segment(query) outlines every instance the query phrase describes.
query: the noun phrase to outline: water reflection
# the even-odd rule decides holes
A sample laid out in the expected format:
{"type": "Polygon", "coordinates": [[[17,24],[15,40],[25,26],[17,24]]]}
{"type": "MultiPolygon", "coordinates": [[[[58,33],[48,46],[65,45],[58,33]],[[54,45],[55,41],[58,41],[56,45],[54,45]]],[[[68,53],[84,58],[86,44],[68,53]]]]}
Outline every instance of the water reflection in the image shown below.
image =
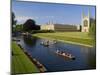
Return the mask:
{"type": "Polygon", "coordinates": [[[95,69],[96,65],[95,67],[96,63],[96,56],[95,52],[96,54],[95,48],[91,48],[83,46],[82,46],[71,44],[60,42],[59,41],[55,44],[51,45],[48,47],[44,47],[44,46],[40,44],[44,39],[42,39],[35,37],[24,37],[22,38],[21,39],[21,43],[23,44],[21,44],[25,49],[26,50],[31,54],[33,58],[35,58],[45,66],[48,71],[48,72],[61,71],[77,70],[88,69],[95,69]],[[76,57],[76,59],[74,60],[66,60],[63,58],[55,54],[54,51],[56,51],[58,48],[61,52],[62,51],[70,53],[76,57]]]}
{"type": "Polygon", "coordinates": [[[86,59],[86,63],[90,66],[91,69],[91,66],[95,68],[96,66],[96,53],[95,48],[87,48],[83,47],[85,48],[81,48],[81,52],[86,59]]]}
{"type": "Polygon", "coordinates": [[[23,36],[24,43],[31,47],[36,45],[36,43],[38,39],[35,37],[34,38],[29,36],[23,36]]]}

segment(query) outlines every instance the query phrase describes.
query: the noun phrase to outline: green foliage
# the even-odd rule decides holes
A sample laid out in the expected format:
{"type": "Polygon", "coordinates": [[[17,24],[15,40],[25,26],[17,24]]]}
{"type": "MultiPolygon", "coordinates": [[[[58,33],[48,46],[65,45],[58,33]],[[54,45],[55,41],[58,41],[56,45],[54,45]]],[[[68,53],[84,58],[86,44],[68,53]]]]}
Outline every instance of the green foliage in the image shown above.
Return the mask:
{"type": "Polygon", "coordinates": [[[18,31],[23,31],[23,25],[21,23],[20,25],[16,25],[15,30],[18,31]]]}
{"type": "Polygon", "coordinates": [[[42,37],[53,39],[60,40],[58,41],[63,40],[61,41],[72,43],[70,42],[77,43],[78,43],[86,45],[93,46],[94,44],[94,42],[92,38],[88,36],[88,33],[80,32],[58,32],[54,33],[41,33],[33,34],[33,36],[42,37]]]}
{"type": "Polygon", "coordinates": [[[39,70],[37,68],[29,59],[24,53],[18,45],[14,42],[12,42],[12,55],[13,53],[12,57],[11,68],[11,73],[14,74],[19,74],[28,73],[39,72],[39,70]]]}
{"type": "Polygon", "coordinates": [[[36,24],[35,20],[31,19],[28,19],[23,25],[23,29],[24,31],[28,31],[28,32],[32,30],[39,30],[40,28],[40,26],[36,25],[36,24]]]}
{"type": "Polygon", "coordinates": [[[90,19],[90,24],[89,35],[95,38],[96,34],[96,20],[94,19],[90,19]]]}
{"type": "Polygon", "coordinates": [[[12,19],[11,17],[12,21],[12,32],[16,31],[15,30],[14,28],[15,28],[17,21],[16,19],[15,21],[15,15],[13,11],[12,13],[12,19]]]}

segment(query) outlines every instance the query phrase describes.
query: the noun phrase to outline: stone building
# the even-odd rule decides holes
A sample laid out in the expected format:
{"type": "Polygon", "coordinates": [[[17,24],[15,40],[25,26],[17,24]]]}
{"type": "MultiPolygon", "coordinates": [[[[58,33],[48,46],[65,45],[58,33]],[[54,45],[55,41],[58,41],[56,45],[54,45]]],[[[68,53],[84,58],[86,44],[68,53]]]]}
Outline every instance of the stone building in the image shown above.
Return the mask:
{"type": "Polygon", "coordinates": [[[41,30],[48,30],[61,31],[79,31],[80,30],[80,26],[78,25],[74,25],[62,24],[44,24],[46,25],[41,25],[40,29],[41,27],[41,30]]]}
{"type": "Polygon", "coordinates": [[[87,16],[83,14],[85,13],[82,13],[82,25],[81,23],[82,27],[82,30],[80,31],[85,32],[89,32],[90,24],[90,12],[88,10],[88,15],[87,16]]]}
{"type": "Polygon", "coordinates": [[[88,16],[84,15],[84,13],[82,13],[81,26],[80,25],[76,25],[62,24],[54,24],[49,22],[48,24],[42,25],[40,27],[41,30],[49,30],[62,31],[78,31],[85,32],[89,32],[90,22],[90,12],[88,10],[88,16]]]}

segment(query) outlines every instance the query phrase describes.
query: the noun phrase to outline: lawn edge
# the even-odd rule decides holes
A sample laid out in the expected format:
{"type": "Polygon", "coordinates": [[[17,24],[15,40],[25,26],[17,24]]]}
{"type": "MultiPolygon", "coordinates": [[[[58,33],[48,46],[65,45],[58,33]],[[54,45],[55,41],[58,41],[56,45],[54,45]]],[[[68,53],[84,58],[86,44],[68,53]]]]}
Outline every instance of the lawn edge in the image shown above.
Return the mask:
{"type": "Polygon", "coordinates": [[[56,40],[61,42],[73,44],[84,46],[91,47],[93,47],[93,45],[84,44],[76,42],[68,41],[57,39],[48,37],[37,35],[33,35],[35,34],[31,35],[39,38],[43,38],[52,40],[56,40]]]}

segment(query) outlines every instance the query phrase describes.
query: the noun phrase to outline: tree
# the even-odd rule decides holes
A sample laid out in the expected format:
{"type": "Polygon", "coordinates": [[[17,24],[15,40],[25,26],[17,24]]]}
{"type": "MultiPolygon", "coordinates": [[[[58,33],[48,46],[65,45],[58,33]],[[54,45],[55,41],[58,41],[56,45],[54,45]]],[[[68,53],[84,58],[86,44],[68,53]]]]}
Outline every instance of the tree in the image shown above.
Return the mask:
{"type": "Polygon", "coordinates": [[[14,27],[16,26],[17,20],[15,20],[15,15],[13,11],[12,14],[12,32],[15,31],[14,27]]]}
{"type": "Polygon", "coordinates": [[[90,26],[89,35],[95,37],[96,33],[96,20],[92,18],[90,20],[90,26]]]}
{"type": "Polygon", "coordinates": [[[21,24],[17,25],[16,24],[15,30],[18,31],[23,31],[23,25],[21,24]]]}
{"type": "Polygon", "coordinates": [[[39,30],[40,27],[37,25],[36,26],[36,22],[34,20],[30,19],[28,19],[23,25],[23,30],[25,31],[38,30],[39,30]]]}

